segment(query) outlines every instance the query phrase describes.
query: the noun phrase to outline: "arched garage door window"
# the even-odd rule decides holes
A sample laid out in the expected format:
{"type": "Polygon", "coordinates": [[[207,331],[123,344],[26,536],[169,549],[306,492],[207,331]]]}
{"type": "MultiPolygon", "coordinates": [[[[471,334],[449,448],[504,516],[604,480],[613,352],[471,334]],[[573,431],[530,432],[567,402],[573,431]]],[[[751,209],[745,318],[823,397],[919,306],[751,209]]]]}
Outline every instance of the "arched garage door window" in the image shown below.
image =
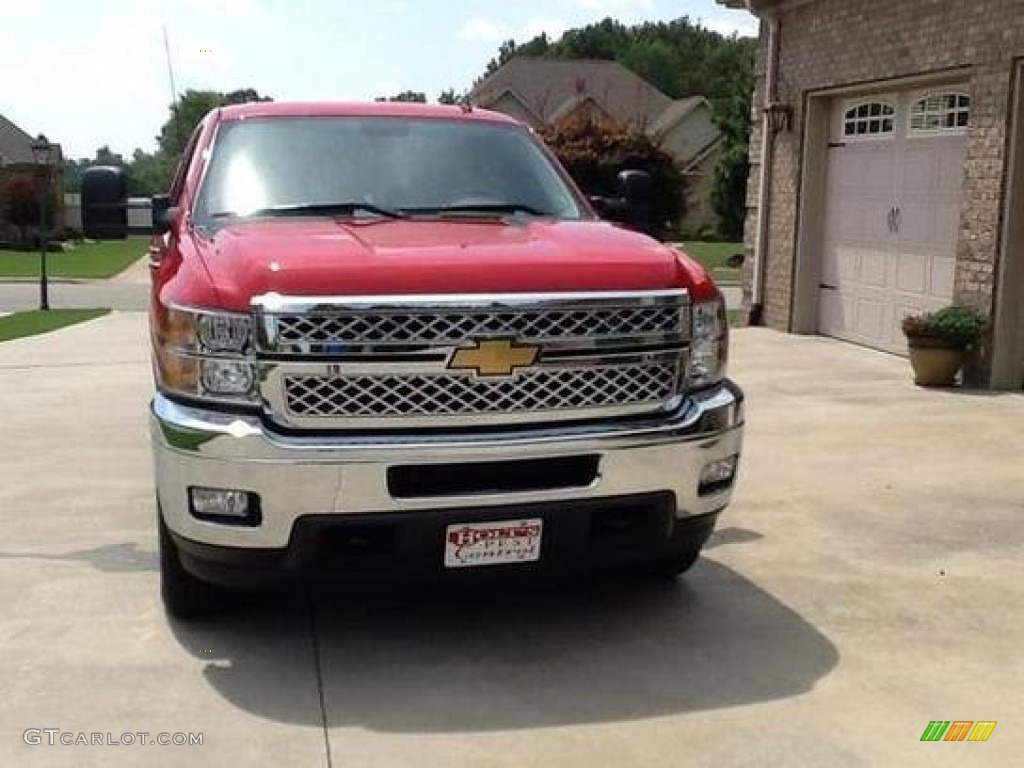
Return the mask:
{"type": "Polygon", "coordinates": [[[895,109],[892,104],[884,101],[869,101],[851,105],[844,113],[843,132],[844,138],[882,138],[892,134],[894,130],[894,123],[895,109]]]}
{"type": "Polygon", "coordinates": [[[971,99],[968,94],[961,92],[930,92],[913,102],[910,112],[910,134],[915,135],[930,135],[966,132],[970,121],[971,99]]]}

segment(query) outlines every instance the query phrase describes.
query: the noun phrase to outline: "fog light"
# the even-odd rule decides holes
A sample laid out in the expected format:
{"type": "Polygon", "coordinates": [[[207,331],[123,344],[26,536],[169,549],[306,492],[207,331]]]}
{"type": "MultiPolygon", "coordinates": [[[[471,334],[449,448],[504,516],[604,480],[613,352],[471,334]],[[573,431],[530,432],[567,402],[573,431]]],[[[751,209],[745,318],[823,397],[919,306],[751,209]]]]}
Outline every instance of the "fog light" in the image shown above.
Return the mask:
{"type": "Polygon", "coordinates": [[[205,391],[215,395],[247,395],[253,387],[253,379],[252,368],[248,363],[222,360],[203,360],[201,370],[202,385],[205,391]]]}
{"type": "Polygon", "coordinates": [[[714,461],[704,466],[700,476],[698,494],[705,495],[719,491],[731,484],[735,476],[738,463],[738,455],[733,455],[726,458],[714,461]]]}
{"type": "Polygon", "coordinates": [[[258,497],[245,491],[193,487],[189,489],[192,514],[199,519],[208,519],[225,522],[256,525],[259,521],[258,497]]]}

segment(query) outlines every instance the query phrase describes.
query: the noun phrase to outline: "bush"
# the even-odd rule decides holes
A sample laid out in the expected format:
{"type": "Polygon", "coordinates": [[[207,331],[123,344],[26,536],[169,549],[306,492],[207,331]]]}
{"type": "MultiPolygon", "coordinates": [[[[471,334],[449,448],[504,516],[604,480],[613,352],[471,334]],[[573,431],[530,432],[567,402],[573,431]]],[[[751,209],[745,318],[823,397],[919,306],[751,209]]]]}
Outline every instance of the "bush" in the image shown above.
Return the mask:
{"type": "Polygon", "coordinates": [[[64,226],[56,231],[53,236],[54,240],[79,242],[83,240],[83,235],[80,229],[68,226],[64,226]]]}
{"type": "Polygon", "coordinates": [[[971,345],[979,340],[987,328],[987,318],[975,309],[958,305],[951,305],[935,312],[908,316],[903,320],[902,329],[909,340],[930,342],[944,346],[959,348],[971,345]]]}
{"type": "Polygon", "coordinates": [[[654,187],[654,217],[656,224],[655,236],[661,236],[683,215],[683,178],[670,155],[662,150],[645,135],[606,121],[601,121],[589,116],[570,116],[540,130],[540,135],[579,186],[587,195],[610,197],[618,195],[617,176],[622,170],[631,169],[644,170],[652,176],[654,187]]]}
{"type": "MultiPolygon", "coordinates": [[[[5,219],[18,229],[20,242],[29,243],[28,230],[39,225],[41,210],[37,179],[29,172],[22,172],[5,179],[0,187],[0,219],[5,219]]],[[[59,199],[52,188],[47,194],[46,225],[52,226],[59,199]]]]}

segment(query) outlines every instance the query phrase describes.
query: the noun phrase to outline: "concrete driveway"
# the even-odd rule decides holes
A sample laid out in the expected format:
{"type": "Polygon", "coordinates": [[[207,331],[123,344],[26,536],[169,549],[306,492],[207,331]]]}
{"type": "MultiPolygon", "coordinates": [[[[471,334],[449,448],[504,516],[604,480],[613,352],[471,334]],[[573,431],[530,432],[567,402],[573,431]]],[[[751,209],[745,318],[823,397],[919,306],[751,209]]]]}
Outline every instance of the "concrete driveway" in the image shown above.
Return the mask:
{"type": "Polygon", "coordinates": [[[0,599],[0,681],[0,765],[7,766],[654,766],[948,766],[1018,764],[1024,743],[1024,617],[1024,470],[1024,396],[921,391],[910,385],[906,361],[830,341],[747,329],[735,334],[733,374],[749,391],[749,439],[740,492],[700,566],[675,586],[619,584],[425,594],[412,588],[267,600],[219,620],[190,626],[170,626],[158,603],[150,466],[145,420],[149,381],[144,316],[116,314],[51,335],[0,345],[0,599]],[[123,734],[203,733],[203,746],[97,745],[25,745],[22,733],[30,727],[125,741],[123,734]],[[929,720],[996,720],[998,725],[987,743],[920,743],[929,720]]]}

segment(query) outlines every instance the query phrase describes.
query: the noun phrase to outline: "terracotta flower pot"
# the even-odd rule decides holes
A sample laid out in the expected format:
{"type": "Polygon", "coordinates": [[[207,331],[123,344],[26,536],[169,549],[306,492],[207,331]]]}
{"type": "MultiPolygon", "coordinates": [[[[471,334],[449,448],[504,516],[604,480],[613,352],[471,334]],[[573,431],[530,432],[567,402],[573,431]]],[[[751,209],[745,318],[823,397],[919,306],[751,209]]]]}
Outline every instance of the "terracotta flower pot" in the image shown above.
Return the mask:
{"type": "Polygon", "coordinates": [[[956,375],[962,366],[966,355],[966,350],[962,347],[943,346],[938,340],[932,339],[910,338],[909,343],[910,360],[915,376],[915,383],[920,386],[941,387],[949,387],[954,385],[956,375]]]}

